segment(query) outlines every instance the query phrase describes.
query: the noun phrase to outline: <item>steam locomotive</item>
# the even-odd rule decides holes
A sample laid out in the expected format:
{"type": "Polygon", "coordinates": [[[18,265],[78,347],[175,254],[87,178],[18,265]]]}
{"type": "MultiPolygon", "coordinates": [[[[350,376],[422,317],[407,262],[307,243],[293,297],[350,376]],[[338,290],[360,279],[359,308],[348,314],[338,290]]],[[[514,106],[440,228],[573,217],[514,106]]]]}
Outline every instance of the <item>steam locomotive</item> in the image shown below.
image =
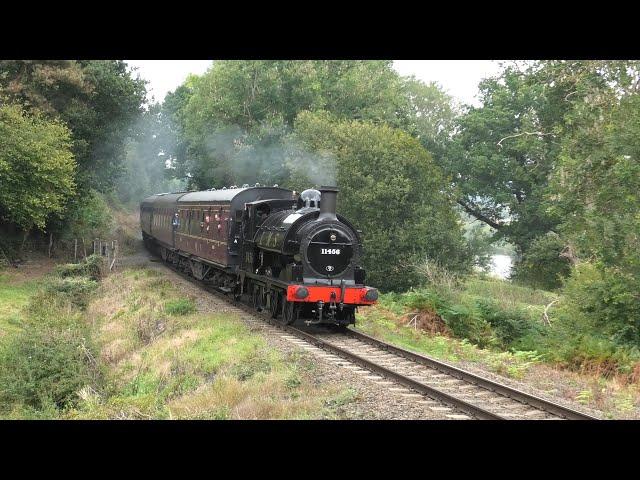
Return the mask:
{"type": "Polygon", "coordinates": [[[143,200],[140,206],[140,220],[144,243],[148,250],[159,253],[163,260],[222,291],[248,301],[258,310],[268,310],[272,317],[284,324],[292,324],[299,319],[308,324],[327,324],[343,326],[355,323],[356,307],[374,304],[379,296],[376,289],[365,286],[365,271],[360,265],[362,246],[360,232],[344,217],[336,213],[338,188],[328,186],[303,191],[299,196],[293,191],[276,187],[265,187],[257,185],[253,187],[211,189],[206,191],[157,194],[143,200]]]}

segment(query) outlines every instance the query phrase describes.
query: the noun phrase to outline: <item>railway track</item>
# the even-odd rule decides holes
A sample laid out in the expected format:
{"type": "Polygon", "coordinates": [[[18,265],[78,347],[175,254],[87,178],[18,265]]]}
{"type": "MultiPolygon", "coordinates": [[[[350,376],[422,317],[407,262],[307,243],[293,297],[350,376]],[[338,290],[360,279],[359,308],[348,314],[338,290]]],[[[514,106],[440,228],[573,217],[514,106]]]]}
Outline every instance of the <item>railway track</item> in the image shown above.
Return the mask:
{"type": "Polygon", "coordinates": [[[424,396],[442,403],[462,413],[459,418],[498,420],[545,420],[549,419],[594,420],[598,418],[482,377],[434,359],[384,342],[352,329],[333,331],[311,327],[304,329],[283,325],[273,319],[266,313],[261,313],[241,302],[233,300],[225,293],[203,283],[159,260],[163,265],[195,285],[228,301],[238,308],[303,341],[316,346],[378,376],[382,377],[424,396]]]}

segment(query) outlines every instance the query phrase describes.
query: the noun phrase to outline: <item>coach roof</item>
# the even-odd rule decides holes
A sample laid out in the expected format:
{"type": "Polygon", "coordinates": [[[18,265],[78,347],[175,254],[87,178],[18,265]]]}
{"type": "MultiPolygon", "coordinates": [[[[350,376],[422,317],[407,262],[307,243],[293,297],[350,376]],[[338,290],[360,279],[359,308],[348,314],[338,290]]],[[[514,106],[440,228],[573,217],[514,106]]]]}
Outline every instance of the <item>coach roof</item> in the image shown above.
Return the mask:
{"type": "Polygon", "coordinates": [[[188,192],[179,192],[175,193],[163,193],[150,196],[144,199],[140,204],[145,205],[151,204],[157,208],[161,208],[164,206],[175,205],[176,201],[181,197],[185,195],[188,192]]]}
{"type": "Polygon", "coordinates": [[[179,203],[194,202],[232,202],[237,196],[242,194],[246,201],[254,201],[273,198],[278,199],[286,198],[291,196],[293,191],[277,187],[250,187],[246,188],[222,189],[191,192],[179,197],[179,203]]]}

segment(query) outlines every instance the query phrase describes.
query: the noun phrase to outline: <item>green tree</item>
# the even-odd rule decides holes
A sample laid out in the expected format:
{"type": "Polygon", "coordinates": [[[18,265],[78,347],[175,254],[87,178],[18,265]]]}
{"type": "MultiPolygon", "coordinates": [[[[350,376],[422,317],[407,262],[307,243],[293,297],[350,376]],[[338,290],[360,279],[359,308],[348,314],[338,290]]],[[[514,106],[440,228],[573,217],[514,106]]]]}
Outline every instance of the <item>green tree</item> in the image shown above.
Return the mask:
{"type": "Polygon", "coordinates": [[[128,71],[123,61],[43,61],[5,60],[0,62],[0,90],[13,101],[22,105],[30,113],[40,112],[50,119],[60,119],[70,128],[72,136],[72,148],[77,164],[77,182],[80,192],[93,188],[103,192],[113,188],[118,175],[122,173],[122,163],[125,141],[141,110],[146,93],[144,81],[138,78],[134,79],[128,71]]]}
{"type": "Polygon", "coordinates": [[[186,108],[193,91],[191,84],[196,80],[191,75],[187,80],[174,91],[167,94],[161,107],[160,115],[160,122],[164,127],[166,133],[165,140],[161,146],[171,166],[174,178],[185,179],[188,173],[186,169],[188,165],[188,153],[189,143],[184,131],[185,125],[186,108]]]}
{"type": "Polygon", "coordinates": [[[555,139],[557,124],[562,118],[548,112],[554,109],[546,95],[545,85],[532,80],[531,75],[508,68],[500,77],[483,81],[480,86],[483,107],[471,107],[457,122],[458,133],[443,163],[445,170],[451,174],[459,191],[458,203],[471,215],[485,222],[498,231],[497,238],[505,238],[518,246],[521,251],[525,250],[535,238],[553,229],[559,220],[548,213],[542,203],[549,174],[557,157],[559,148],[555,139]]]}
{"type": "Polygon", "coordinates": [[[437,164],[442,164],[456,127],[455,120],[460,113],[459,108],[451,96],[445,93],[438,85],[433,82],[426,84],[410,76],[404,83],[404,88],[409,104],[408,123],[405,129],[421,141],[422,145],[432,154],[437,164]]]}
{"type": "Polygon", "coordinates": [[[549,184],[558,173],[566,170],[562,166],[566,159],[581,151],[587,156],[595,152],[594,147],[599,141],[592,128],[606,105],[613,105],[628,63],[595,61],[541,61],[522,66],[509,66],[498,76],[484,81],[480,84],[482,107],[470,109],[457,120],[457,132],[441,163],[454,180],[459,192],[458,203],[470,214],[495,228],[497,240],[504,239],[516,245],[521,260],[517,277],[523,280],[534,277],[536,285],[551,288],[559,285],[558,274],[564,275],[569,271],[566,259],[557,255],[568,240],[561,232],[568,214],[556,205],[557,184],[549,184]],[[549,254],[543,252],[543,246],[549,247],[549,254]],[[552,242],[547,234],[555,234],[552,242]]]}
{"type": "Polygon", "coordinates": [[[558,62],[548,66],[549,73],[572,85],[570,100],[573,107],[565,119],[566,126],[562,140],[562,151],[552,176],[548,197],[549,209],[562,220],[559,229],[567,245],[567,251],[577,264],[565,288],[568,307],[574,316],[583,316],[607,340],[637,347],[640,342],[640,218],[640,93],[640,63],[615,61],[579,64],[558,62]]]}
{"type": "Polygon", "coordinates": [[[71,135],[67,127],[58,121],[49,121],[39,115],[29,116],[18,106],[5,104],[0,106],[0,220],[14,224],[27,231],[33,228],[44,229],[48,217],[53,214],[60,215],[63,211],[67,200],[75,191],[74,177],[75,163],[71,148],[71,135]]]}
{"type": "Polygon", "coordinates": [[[79,169],[79,183],[82,187],[91,188],[104,192],[113,189],[119,176],[123,173],[123,160],[126,141],[133,133],[133,129],[141,113],[146,94],[145,81],[132,77],[123,61],[80,61],[87,82],[92,86],[92,93],[83,99],[85,103],[81,107],[70,109],[63,117],[74,134],[74,143],[79,169]]]}
{"type": "Polygon", "coordinates": [[[636,214],[640,205],[639,189],[640,185],[640,143],[637,138],[640,133],[640,93],[637,88],[640,77],[640,62],[590,62],[585,65],[552,64],[548,67],[556,77],[564,78],[572,84],[571,110],[564,118],[565,127],[562,139],[562,149],[552,176],[547,198],[548,207],[561,221],[561,230],[579,258],[587,258],[594,255],[608,265],[628,266],[628,260],[638,249],[637,236],[640,225],[636,214]]]}
{"type": "MultiPolygon", "coordinates": [[[[446,267],[455,270],[464,270],[470,264],[469,253],[464,244],[462,228],[447,192],[447,181],[441,170],[418,141],[402,131],[385,125],[349,120],[338,120],[325,113],[302,112],[295,122],[295,136],[308,151],[316,152],[315,163],[322,169],[335,167],[335,179],[340,189],[338,211],[354,222],[364,233],[364,265],[368,272],[368,282],[386,290],[403,290],[421,281],[411,267],[426,258],[437,259],[446,267]]],[[[300,169],[298,178],[302,185],[311,184],[311,178],[304,179],[305,169],[300,169]]],[[[301,164],[295,155],[288,159],[295,165],[301,164]]]]}
{"type": "Polygon", "coordinates": [[[403,81],[393,69],[390,61],[218,61],[202,77],[192,77],[185,85],[190,91],[187,107],[180,105],[177,110],[182,132],[187,140],[188,148],[183,153],[183,165],[177,169],[192,175],[192,184],[197,188],[219,187],[233,183],[284,183],[290,174],[280,161],[284,150],[283,140],[291,131],[293,121],[301,110],[326,110],[340,118],[368,120],[395,126],[408,125],[409,105],[403,81]]]}

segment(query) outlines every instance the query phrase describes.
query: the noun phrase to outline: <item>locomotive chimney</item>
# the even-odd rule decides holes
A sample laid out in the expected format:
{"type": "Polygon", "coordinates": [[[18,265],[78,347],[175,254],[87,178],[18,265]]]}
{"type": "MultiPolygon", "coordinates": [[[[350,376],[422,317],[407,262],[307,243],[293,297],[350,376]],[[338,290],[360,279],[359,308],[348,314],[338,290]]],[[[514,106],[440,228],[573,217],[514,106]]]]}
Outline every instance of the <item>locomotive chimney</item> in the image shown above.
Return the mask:
{"type": "Polygon", "coordinates": [[[318,189],[321,193],[320,206],[320,213],[318,219],[323,219],[336,220],[336,208],[338,188],[333,186],[322,186],[318,189]]]}

